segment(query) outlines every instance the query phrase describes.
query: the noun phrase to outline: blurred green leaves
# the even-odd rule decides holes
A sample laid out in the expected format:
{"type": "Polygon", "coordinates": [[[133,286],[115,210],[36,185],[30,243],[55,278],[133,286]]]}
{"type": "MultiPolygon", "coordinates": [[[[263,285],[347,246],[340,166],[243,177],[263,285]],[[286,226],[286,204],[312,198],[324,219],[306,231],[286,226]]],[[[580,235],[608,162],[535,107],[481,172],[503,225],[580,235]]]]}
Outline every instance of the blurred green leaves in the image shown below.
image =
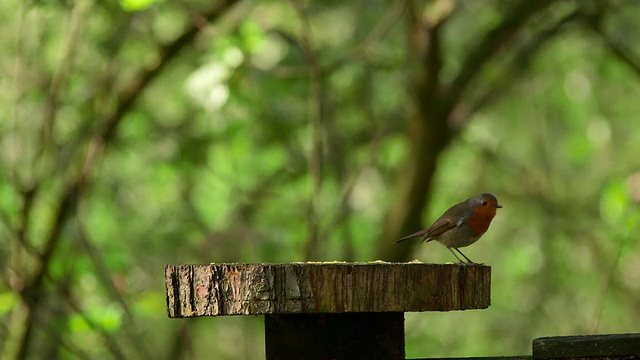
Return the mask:
{"type": "MultiPolygon", "coordinates": [[[[0,316],[6,326],[27,319],[21,288],[37,270],[40,260],[19,242],[17,233],[42,253],[67,185],[84,169],[89,149],[98,149],[95,166],[69,207],[71,215],[60,227],[60,240],[46,269],[44,295],[38,301],[47,316],[37,317],[33,349],[63,349],[62,340],[99,358],[155,358],[177,353],[176,357],[257,358],[263,356],[261,319],[216,319],[182,322],[166,319],[162,267],[168,263],[300,261],[309,236],[310,206],[314,178],[310,174],[310,102],[319,110],[322,170],[316,207],[321,257],[328,260],[374,261],[376,243],[393,241],[380,236],[390,206],[399,196],[393,189],[408,174],[402,172],[409,150],[407,123],[424,99],[416,99],[410,85],[416,74],[410,60],[407,8],[395,20],[391,4],[310,2],[298,13],[289,2],[245,2],[209,23],[201,16],[218,3],[135,0],[82,3],[88,9],[77,19],[78,36],[70,34],[75,3],[47,1],[30,8],[15,0],[0,2],[1,65],[6,81],[0,82],[0,171],[1,253],[0,316]],[[137,75],[158,69],[160,54],[189,28],[197,34],[147,83],[137,75]],[[128,99],[135,99],[106,143],[99,135],[105,124],[128,99]],[[310,46],[320,70],[320,96],[310,91],[309,59],[304,46],[310,46]],[[28,215],[24,215],[25,196],[35,183],[40,187],[28,215]],[[65,45],[76,50],[67,63],[63,57],[65,45]],[[308,17],[309,33],[305,29],[301,13],[308,17]],[[60,335],[59,339],[46,336],[46,330],[60,335]]],[[[576,10],[582,2],[562,2],[525,26],[524,36],[509,38],[480,72],[465,98],[480,102],[478,110],[456,108],[448,123],[459,134],[440,158],[423,225],[427,225],[452,204],[478,192],[491,191],[505,204],[482,240],[464,252],[493,266],[492,308],[483,311],[407,316],[408,356],[484,356],[528,353],[533,336],[576,333],[637,331],[640,267],[637,244],[640,194],[640,126],[637,121],[638,71],[609,49],[607,40],[581,20],[567,24],[538,51],[504,75],[514,53],[560,12],[576,10]],[[484,98],[493,83],[497,95],[484,98]]],[[[415,4],[417,12],[431,22],[448,19],[438,27],[442,50],[442,87],[462,70],[466,54],[501,22],[505,1],[470,2],[441,1],[415,4]]],[[[631,1],[610,7],[603,1],[603,27],[612,38],[638,54],[640,7],[631,1]]],[[[416,247],[415,257],[426,262],[449,262],[447,250],[433,242],[416,247]]],[[[23,335],[16,330],[0,348],[0,356],[11,358],[23,335]]]]}

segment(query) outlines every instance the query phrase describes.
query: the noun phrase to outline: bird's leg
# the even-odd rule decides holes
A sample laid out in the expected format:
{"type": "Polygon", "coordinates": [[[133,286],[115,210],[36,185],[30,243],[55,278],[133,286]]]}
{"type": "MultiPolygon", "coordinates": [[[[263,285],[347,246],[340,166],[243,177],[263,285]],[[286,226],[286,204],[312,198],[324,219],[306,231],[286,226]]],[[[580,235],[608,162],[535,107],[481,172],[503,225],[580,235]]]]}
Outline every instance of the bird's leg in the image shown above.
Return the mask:
{"type": "Polygon", "coordinates": [[[456,254],[452,249],[451,247],[447,246],[447,249],[455,256],[459,263],[460,264],[464,264],[466,263],[462,261],[456,254]]]}
{"type": "Polygon", "coordinates": [[[454,248],[455,250],[467,260],[467,264],[478,264],[474,262],[462,253],[458,248],[454,248]]]}
{"type": "Polygon", "coordinates": [[[468,263],[475,263],[471,260],[461,252],[458,248],[454,248],[456,251],[466,259],[468,263]]]}

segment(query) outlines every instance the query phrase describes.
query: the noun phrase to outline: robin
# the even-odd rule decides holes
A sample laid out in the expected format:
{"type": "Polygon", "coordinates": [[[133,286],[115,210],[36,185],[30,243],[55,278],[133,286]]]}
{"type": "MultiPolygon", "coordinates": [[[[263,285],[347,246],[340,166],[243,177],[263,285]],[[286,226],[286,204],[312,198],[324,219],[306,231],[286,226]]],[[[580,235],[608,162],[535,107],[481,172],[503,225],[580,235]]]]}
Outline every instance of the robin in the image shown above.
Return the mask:
{"type": "Polygon", "coordinates": [[[394,243],[398,243],[412,238],[421,237],[422,242],[436,240],[448,248],[456,258],[460,264],[465,264],[456,254],[453,250],[455,250],[467,260],[466,264],[476,264],[462,253],[459,248],[471,245],[477,241],[487,230],[492,220],[496,214],[496,209],[502,208],[497,199],[493,194],[487,193],[482,193],[455,205],[450,208],[428,228],[403,237],[394,243]]]}

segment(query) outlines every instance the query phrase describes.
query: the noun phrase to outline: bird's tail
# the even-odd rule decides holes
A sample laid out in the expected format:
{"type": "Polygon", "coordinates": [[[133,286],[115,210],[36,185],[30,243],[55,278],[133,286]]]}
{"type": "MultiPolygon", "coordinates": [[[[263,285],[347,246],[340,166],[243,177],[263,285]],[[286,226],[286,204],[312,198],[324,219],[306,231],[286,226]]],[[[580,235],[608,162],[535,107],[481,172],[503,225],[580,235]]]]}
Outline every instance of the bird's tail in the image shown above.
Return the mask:
{"type": "Polygon", "coordinates": [[[399,239],[394,242],[395,243],[399,243],[413,238],[425,236],[427,232],[427,229],[424,229],[406,236],[399,239]]]}

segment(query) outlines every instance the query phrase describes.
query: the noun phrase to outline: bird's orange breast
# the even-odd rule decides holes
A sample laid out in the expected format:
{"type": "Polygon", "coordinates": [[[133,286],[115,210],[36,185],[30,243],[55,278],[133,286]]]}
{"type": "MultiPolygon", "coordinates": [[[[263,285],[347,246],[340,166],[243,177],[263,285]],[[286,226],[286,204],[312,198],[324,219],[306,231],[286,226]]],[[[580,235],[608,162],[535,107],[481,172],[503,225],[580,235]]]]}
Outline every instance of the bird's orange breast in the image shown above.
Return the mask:
{"type": "Polygon", "coordinates": [[[474,210],[471,214],[467,220],[468,226],[474,236],[479,236],[485,233],[488,229],[490,224],[496,213],[496,208],[482,207],[474,210]]]}

